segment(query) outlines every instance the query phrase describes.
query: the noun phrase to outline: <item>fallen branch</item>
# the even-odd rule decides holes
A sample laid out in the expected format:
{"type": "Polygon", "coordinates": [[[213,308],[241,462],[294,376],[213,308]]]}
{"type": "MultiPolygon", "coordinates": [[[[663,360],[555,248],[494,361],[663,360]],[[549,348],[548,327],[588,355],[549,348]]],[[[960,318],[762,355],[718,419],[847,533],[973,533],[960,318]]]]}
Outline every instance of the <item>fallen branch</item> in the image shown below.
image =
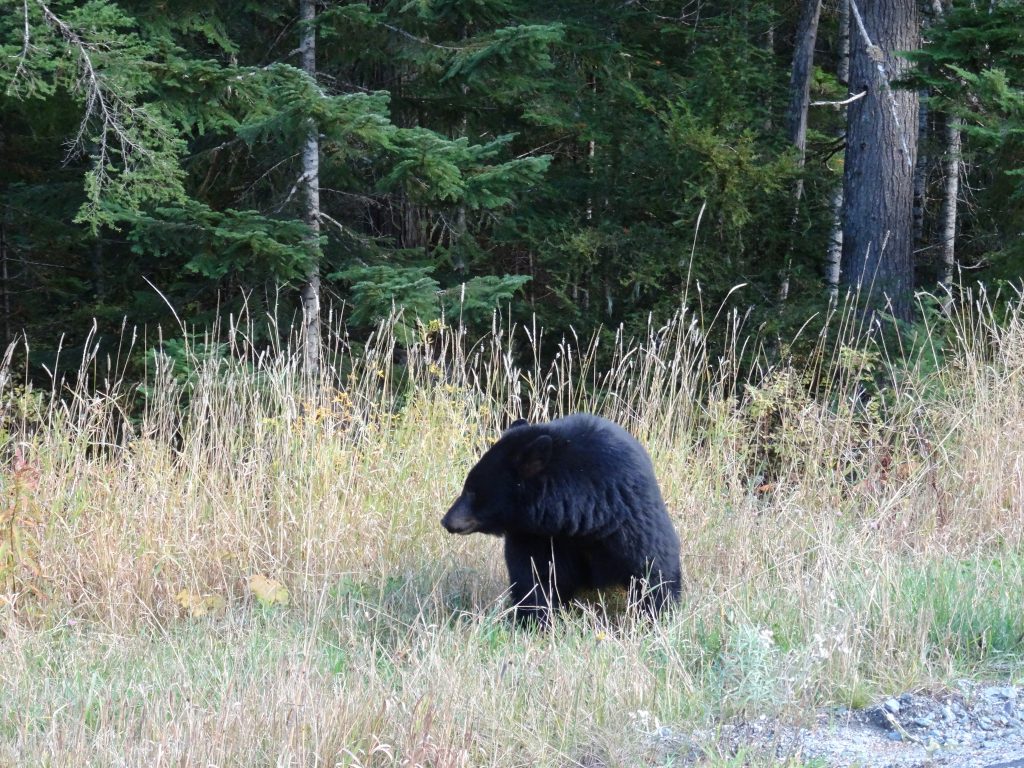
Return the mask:
{"type": "Polygon", "coordinates": [[[810,102],[809,106],[831,106],[836,108],[850,104],[866,96],[867,91],[865,90],[844,100],[838,101],[818,101],[810,102]]]}

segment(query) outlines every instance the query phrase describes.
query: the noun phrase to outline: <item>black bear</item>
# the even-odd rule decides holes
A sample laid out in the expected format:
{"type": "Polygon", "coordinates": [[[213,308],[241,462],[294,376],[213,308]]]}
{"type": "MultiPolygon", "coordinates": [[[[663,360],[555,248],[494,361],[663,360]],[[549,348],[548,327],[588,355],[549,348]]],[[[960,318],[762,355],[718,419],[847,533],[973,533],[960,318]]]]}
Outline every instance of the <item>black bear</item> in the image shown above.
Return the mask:
{"type": "Polygon", "coordinates": [[[666,510],[649,455],[636,439],[615,423],[593,415],[577,414],[534,426],[521,419],[510,426],[469,472],[462,493],[440,522],[453,534],[486,533],[505,537],[505,557],[518,621],[546,620],[551,609],[572,598],[579,589],[620,585],[628,587],[643,609],[654,615],[680,595],[681,583],[679,541],[666,510]]]}

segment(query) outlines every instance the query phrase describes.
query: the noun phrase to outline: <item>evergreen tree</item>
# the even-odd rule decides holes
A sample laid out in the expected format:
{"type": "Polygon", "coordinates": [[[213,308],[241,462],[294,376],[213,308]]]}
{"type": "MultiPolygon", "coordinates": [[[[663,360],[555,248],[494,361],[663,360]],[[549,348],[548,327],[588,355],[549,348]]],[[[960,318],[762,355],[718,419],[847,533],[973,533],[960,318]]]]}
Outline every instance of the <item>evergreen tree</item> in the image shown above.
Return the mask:
{"type": "MultiPolygon", "coordinates": [[[[446,317],[482,329],[496,307],[560,332],[636,331],[683,308],[713,318],[725,302],[771,336],[786,336],[828,299],[822,285],[844,172],[847,180],[844,280],[851,286],[876,269],[859,258],[882,249],[893,256],[903,212],[869,232],[873,183],[899,177],[891,167],[868,171],[856,152],[878,145],[878,134],[849,133],[849,158],[842,159],[842,111],[812,105],[875,89],[848,106],[851,122],[878,130],[892,110],[864,46],[847,95],[843,44],[847,3],[724,0],[691,8],[668,2],[473,0],[340,2],[326,5],[292,2],[153,5],[135,0],[0,0],[0,184],[0,309],[8,338],[28,327],[40,363],[68,330],[119,329],[121,321],[168,324],[168,302],[189,325],[207,326],[219,312],[275,318],[255,328],[257,342],[302,323],[300,292],[344,309],[356,339],[397,308],[405,308],[398,331],[408,341],[420,322],[446,317]],[[815,10],[819,13],[816,46],[809,45],[815,10]]],[[[1013,276],[1019,256],[1019,158],[1020,2],[1004,0],[978,8],[956,2],[932,28],[911,86],[930,90],[932,114],[958,121],[979,205],[952,225],[958,262],[992,268],[978,276],[1013,276]]],[[[899,79],[909,41],[880,43],[897,107],[905,92],[899,79]]],[[[900,255],[889,291],[906,317],[914,278],[900,255]]],[[[921,284],[948,279],[952,255],[921,269],[921,284]]],[[[940,217],[937,191],[927,187],[927,222],[940,217]]],[[[859,2],[866,17],[890,0],[859,2]]]]}
{"type": "Polygon", "coordinates": [[[1024,251],[1018,234],[1024,221],[1024,184],[1019,170],[1024,158],[1024,5],[1017,0],[1002,0],[980,5],[954,1],[928,31],[925,47],[911,56],[917,66],[909,81],[928,89],[934,110],[943,116],[945,136],[945,165],[943,184],[937,254],[928,266],[930,279],[950,287],[959,263],[970,269],[969,274],[988,278],[1019,279],[1024,261],[1024,251]],[[970,176],[973,201],[968,217],[957,222],[958,177],[966,173],[970,176]]]}
{"type": "MultiPolygon", "coordinates": [[[[77,114],[75,129],[63,128],[74,144],[71,196],[79,178],[76,222],[87,229],[68,232],[72,240],[102,239],[104,258],[133,260],[174,301],[186,300],[182,313],[199,322],[219,305],[220,289],[273,301],[279,287],[306,281],[321,259],[331,274],[373,263],[397,270],[438,265],[435,252],[413,253],[373,226],[371,212],[397,199],[417,198],[424,205],[466,206],[495,216],[542,173],[547,158],[501,159],[507,137],[475,144],[421,127],[402,127],[393,122],[389,93],[359,86],[349,78],[342,50],[329,48],[319,71],[327,87],[292,61],[298,38],[312,23],[297,25],[294,8],[287,3],[207,9],[183,4],[155,13],[149,3],[7,3],[25,14],[4,14],[3,40],[6,59],[17,63],[3,72],[4,105],[26,113],[25,130],[30,131],[30,102],[62,103],[62,116],[77,114]],[[299,196],[295,179],[303,178],[299,158],[311,124],[319,126],[322,156],[321,185],[330,190],[316,222],[308,216],[308,194],[299,196]],[[314,230],[321,220],[331,225],[320,237],[314,230]]],[[[376,29],[382,21],[363,5],[346,5],[320,21],[335,31],[344,26],[376,29]]],[[[490,278],[469,290],[482,300],[508,296],[523,280],[490,278]]],[[[20,255],[25,221],[10,204],[6,211],[8,237],[20,255]]],[[[147,319],[130,308],[108,283],[105,296],[136,319],[147,319]]],[[[368,322],[387,314],[393,304],[361,309],[368,322]]],[[[137,283],[120,287],[135,296],[146,291],[137,283]]],[[[22,193],[39,195],[39,185],[26,181],[22,193]]],[[[428,318],[442,310],[435,291],[428,318]]]]}

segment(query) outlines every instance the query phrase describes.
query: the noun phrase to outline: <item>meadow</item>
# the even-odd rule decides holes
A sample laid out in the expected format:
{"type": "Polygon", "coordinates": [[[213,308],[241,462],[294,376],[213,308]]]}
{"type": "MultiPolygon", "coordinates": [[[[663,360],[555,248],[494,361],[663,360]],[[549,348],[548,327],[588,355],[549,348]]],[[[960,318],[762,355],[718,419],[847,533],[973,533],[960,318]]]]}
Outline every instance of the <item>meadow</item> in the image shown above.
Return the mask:
{"type": "Polygon", "coordinates": [[[0,560],[0,765],[506,766],[771,765],[769,757],[727,755],[713,740],[694,745],[685,734],[764,714],[799,722],[820,705],[864,706],[894,692],[940,687],[959,677],[1020,681],[1024,650],[1024,306],[1019,296],[994,310],[981,296],[897,350],[842,309],[793,362],[776,342],[771,366],[756,363],[760,341],[733,315],[718,316],[710,329],[685,314],[635,340],[550,339],[537,329],[501,327],[476,344],[447,326],[425,328],[406,346],[387,324],[365,345],[351,346],[341,330],[332,334],[321,375],[311,380],[289,349],[257,348],[245,321],[150,356],[143,386],[123,373],[135,340],[109,358],[88,344],[82,358],[61,363],[48,390],[19,379],[27,344],[11,345],[2,366],[0,560]],[[654,623],[623,611],[621,594],[593,595],[543,631],[516,629],[508,620],[500,539],[448,536],[438,524],[474,460],[514,417],[545,419],[583,409],[621,422],[648,446],[682,545],[685,588],[680,606],[654,623]],[[530,363],[519,354],[527,340],[543,351],[530,363]]]}

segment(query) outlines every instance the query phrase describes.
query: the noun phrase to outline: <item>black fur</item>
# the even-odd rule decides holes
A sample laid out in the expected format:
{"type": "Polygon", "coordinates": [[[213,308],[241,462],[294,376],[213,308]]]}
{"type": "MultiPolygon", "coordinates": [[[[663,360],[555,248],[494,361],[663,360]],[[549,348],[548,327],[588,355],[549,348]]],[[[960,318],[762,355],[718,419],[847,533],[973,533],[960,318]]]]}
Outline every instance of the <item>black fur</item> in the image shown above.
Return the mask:
{"type": "Polygon", "coordinates": [[[593,415],[577,414],[543,424],[529,425],[522,419],[511,425],[470,471],[461,494],[441,521],[450,533],[465,534],[481,532],[505,537],[505,556],[517,619],[546,621],[550,609],[572,598],[578,590],[619,585],[628,587],[644,609],[655,614],[681,594],[679,540],[666,511],[649,456],[640,443],[615,423],[593,415]]]}

